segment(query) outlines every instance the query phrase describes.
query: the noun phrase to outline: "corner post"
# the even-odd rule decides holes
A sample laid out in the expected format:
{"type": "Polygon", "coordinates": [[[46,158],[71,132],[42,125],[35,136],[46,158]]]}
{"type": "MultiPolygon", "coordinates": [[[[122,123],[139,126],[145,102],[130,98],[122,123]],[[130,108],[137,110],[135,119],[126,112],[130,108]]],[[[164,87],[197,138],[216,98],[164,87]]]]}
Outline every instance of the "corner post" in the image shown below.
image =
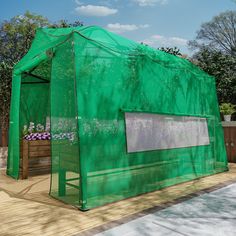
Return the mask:
{"type": "Polygon", "coordinates": [[[73,45],[72,45],[74,56],[74,70],[75,74],[74,78],[75,92],[76,96],[77,114],[77,129],[79,140],[78,144],[79,152],[79,164],[78,162],[80,175],[79,181],[80,187],[80,194],[79,198],[80,202],[80,210],[82,211],[86,211],[88,210],[87,203],[87,172],[86,159],[85,159],[81,150],[81,141],[82,137],[81,132],[81,122],[79,109],[80,107],[80,101],[79,96],[80,98],[79,75],[79,64],[80,66],[79,56],[78,52],[80,51],[80,46],[78,42],[78,34],[74,31],[73,38],[73,45]]]}
{"type": "Polygon", "coordinates": [[[16,179],[20,178],[19,177],[20,155],[20,132],[19,128],[20,110],[20,105],[21,83],[21,74],[13,73],[12,86],[11,102],[10,109],[10,114],[9,135],[8,149],[7,170],[7,175],[8,175],[16,179]]]}

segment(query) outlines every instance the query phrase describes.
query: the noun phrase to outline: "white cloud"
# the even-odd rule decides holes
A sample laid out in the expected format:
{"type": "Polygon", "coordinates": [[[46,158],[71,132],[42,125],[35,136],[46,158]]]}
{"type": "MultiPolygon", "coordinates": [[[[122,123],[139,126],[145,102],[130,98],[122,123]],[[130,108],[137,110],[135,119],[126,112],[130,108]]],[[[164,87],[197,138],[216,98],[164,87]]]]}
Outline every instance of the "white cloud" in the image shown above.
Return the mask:
{"type": "Polygon", "coordinates": [[[151,26],[148,24],[142,24],[144,25],[139,25],[139,28],[149,28],[151,26]]]}
{"type": "Polygon", "coordinates": [[[178,45],[187,45],[188,40],[183,38],[177,37],[172,37],[168,39],[170,40],[170,42],[174,43],[172,44],[176,43],[178,45]]]}
{"type": "Polygon", "coordinates": [[[79,0],[75,0],[75,3],[78,5],[84,5],[82,4],[84,3],[79,0]]]}
{"type": "Polygon", "coordinates": [[[107,28],[111,31],[117,33],[121,33],[129,31],[132,31],[144,28],[146,28],[151,27],[147,24],[140,25],[130,24],[125,24],[115,23],[113,24],[111,23],[107,25],[107,28]]]}
{"type": "Polygon", "coordinates": [[[179,37],[168,37],[161,35],[152,35],[151,37],[144,40],[142,42],[151,46],[156,47],[165,47],[182,46],[186,46],[188,41],[189,40],[179,37]]]}
{"type": "Polygon", "coordinates": [[[106,16],[115,14],[119,11],[116,9],[111,8],[104,6],[88,5],[83,5],[75,8],[76,12],[82,15],[89,16],[106,16]]]}
{"type": "Polygon", "coordinates": [[[132,0],[137,3],[138,3],[139,6],[153,6],[157,4],[159,4],[164,5],[168,3],[168,0],[132,0]]]}

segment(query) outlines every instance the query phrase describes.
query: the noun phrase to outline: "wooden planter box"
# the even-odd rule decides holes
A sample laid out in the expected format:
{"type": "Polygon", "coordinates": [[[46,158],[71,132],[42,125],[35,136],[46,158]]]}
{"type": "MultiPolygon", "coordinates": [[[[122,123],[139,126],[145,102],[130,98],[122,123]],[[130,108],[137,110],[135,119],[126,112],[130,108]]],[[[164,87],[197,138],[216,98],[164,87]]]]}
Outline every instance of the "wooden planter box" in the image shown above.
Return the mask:
{"type": "Polygon", "coordinates": [[[22,140],[21,147],[20,171],[20,177],[23,179],[27,179],[29,175],[30,176],[42,174],[46,174],[51,172],[51,149],[50,140],[38,140],[34,141],[22,140]]]}

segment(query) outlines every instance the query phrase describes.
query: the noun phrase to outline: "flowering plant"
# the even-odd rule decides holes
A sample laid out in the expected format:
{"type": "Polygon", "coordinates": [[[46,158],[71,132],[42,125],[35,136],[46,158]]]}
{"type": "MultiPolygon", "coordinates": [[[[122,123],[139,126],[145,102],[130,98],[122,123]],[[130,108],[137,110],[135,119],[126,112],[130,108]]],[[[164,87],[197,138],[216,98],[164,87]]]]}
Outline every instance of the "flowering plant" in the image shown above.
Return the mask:
{"type": "MultiPolygon", "coordinates": [[[[51,140],[51,138],[54,140],[64,140],[66,139],[72,142],[76,141],[77,140],[77,136],[75,131],[70,132],[66,131],[62,132],[62,130],[56,132],[51,135],[50,130],[50,124],[46,124],[46,129],[42,124],[38,124],[35,126],[34,122],[30,122],[29,127],[26,126],[28,125],[24,125],[23,130],[23,139],[30,141],[39,140],[51,140]]],[[[61,128],[62,127],[64,126],[60,124],[61,128]]]]}
{"type": "Polygon", "coordinates": [[[24,139],[31,141],[34,140],[50,140],[51,138],[51,137],[50,133],[46,132],[39,133],[35,132],[37,133],[31,133],[24,136],[24,139]]]}
{"type": "Polygon", "coordinates": [[[40,123],[35,126],[34,122],[30,122],[29,127],[26,126],[28,125],[24,125],[23,130],[23,138],[30,141],[31,140],[49,140],[51,139],[50,130],[45,130],[43,125],[41,124],[40,123]]]}

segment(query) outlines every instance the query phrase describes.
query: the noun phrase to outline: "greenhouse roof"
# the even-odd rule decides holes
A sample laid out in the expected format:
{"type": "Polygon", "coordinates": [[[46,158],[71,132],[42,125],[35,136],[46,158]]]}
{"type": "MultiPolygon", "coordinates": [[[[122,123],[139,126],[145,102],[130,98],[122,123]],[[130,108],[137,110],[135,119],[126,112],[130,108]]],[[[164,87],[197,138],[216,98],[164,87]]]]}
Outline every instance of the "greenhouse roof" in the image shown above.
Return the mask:
{"type": "Polygon", "coordinates": [[[199,68],[187,60],[167,53],[150,47],[147,45],[142,44],[128,39],[97,26],[79,26],[81,27],[61,28],[41,28],[37,29],[36,34],[31,47],[29,51],[15,67],[15,73],[20,73],[28,70],[24,68],[31,68],[38,65],[38,61],[43,61],[42,57],[43,58],[47,58],[47,51],[53,49],[62,44],[72,37],[75,33],[95,44],[99,47],[103,48],[118,56],[121,55],[123,56],[138,55],[146,56],[157,63],[166,67],[169,67],[173,69],[184,70],[188,70],[195,74],[200,74],[205,77],[211,77],[199,68]]]}

